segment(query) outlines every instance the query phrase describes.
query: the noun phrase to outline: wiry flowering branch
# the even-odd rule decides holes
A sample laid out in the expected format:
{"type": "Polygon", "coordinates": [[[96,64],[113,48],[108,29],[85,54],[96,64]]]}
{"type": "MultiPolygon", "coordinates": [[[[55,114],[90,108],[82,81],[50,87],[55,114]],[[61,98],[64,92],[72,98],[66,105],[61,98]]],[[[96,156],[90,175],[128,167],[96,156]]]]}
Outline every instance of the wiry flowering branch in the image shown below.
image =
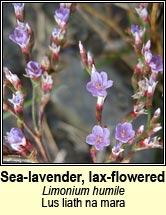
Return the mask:
{"type": "Polygon", "coordinates": [[[57,25],[58,26],[53,29],[50,39],[50,43],[49,48],[51,52],[51,63],[50,68],[54,70],[54,68],[57,64],[58,59],[59,57],[59,53],[64,42],[66,32],[67,28],[67,24],[69,20],[70,16],[71,13],[75,11],[75,3],[61,3],[59,9],[55,10],[54,18],[56,22],[57,25]]]}
{"type": "Polygon", "coordinates": [[[11,149],[15,151],[20,155],[27,156],[27,158],[32,160],[38,162],[38,157],[42,155],[42,162],[49,162],[49,158],[45,147],[43,143],[42,130],[42,122],[45,108],[50,98],[50,94],[53,87],[53,81],[52,77],[49,73],[54,71],[53,64],[56,65],[61,47],[63,44],[70,12],[74,12],[75,8],[75,4],[70,3],[66,3],[60,4],[60,8],[55,11],[54,17],[58,27],[53,30],[50,40],[51,60],[46,56],[43,57],[40,63],[32,59],[31,55],[34,42],[34,34],[28,23],[25,22],[24,14],[25,10],[25,3],[13,3],[16,20],[16,26],[12,34],[9,35],[9,39],[20,47],[23,54],[25,58],[26,66],[25,70],[26,72],[25,77],[29,78],[32,84],[32,114],[33,128],[31,129],[25,121],[24,110],[24,105],[25,97],[26,93],[22,83],[17,75],[13,74],[6,68],[4,68],[4,82],[3,86],[4,92],[3,96],[4,96],[3,106],[5,110],[9,112],[16,117],[17,121],[18,128],[12,128],[10,132],[8,132],[5,138],[5,142],[9,144],[11,149]],[[24,135],[24,129],[26,130],[36,143],[36,148],[28,141],[24,135]],[[9,88],[12,92],[12,98],[8,99],[6,97],[6,88],[9,88]]]}
{"type": "MultiPolygon", "coordinates": [[[[136,54],[138,58],[138,62],[134,70],[132,78],[132,83],[134,91],[134,95],[132,96],[134,99],[134,105],[133,110],[122,120],[125,121],[131,122],[136,119],[141,115],[146,113],[147,117],[147,121],[146,126],[142,125],[139,128],[136,132],[131,130],[130,134],[132,138],[124,142],[128,142],[128,144],[133,144],[133,146],[125,161],[129,161],[134,152],[144,148],[158,147],[162,147],[160,144],[160,138],[153,135],[162,128],[158,120],[160,116],[160,108],[157,109],[152,118],[152,104],[155,91],[156,87],[158,83],[158,73],[163,71],[163,64],[162,59],[160,55],[153,55],[151,51],[151,42],[149,39],[149,33],[150,21],[148,9],[148,3],[140,4],[140,8],[136,8],[136,11],[140,17],[142,21],[142,26],[132,25],[128,32],[131,39],[131,43],[133,46],[136,54]]],[[[123,142],[121,138],[119,140],[119,137],[128,136],[124,129],[122,129],[118,132],[119,128],[117,126],[115,138],[119,141],[121,139],[121,143],[116,143],[112,150],[112,154],[109,159],[112,160],[120,158],[125,147],[122,143],[123,142]]]]}
{"type": "Polygon", "coordinates": [[[91,81],[87,83],[86,87],[87,91],[91,93],[93,97],[97,97],[96,110],[96,121],[98,125],[95,125],[92,130],[92,133],[87,136],[86,141],[88,144],[93,146],[90,151],[91,151],[91,155],[93,163],[94,162],[96,162],[96,157],[97,151],[95,150],[101,150],[105,147],[111,144],[109,138],[110,134],[109,129],[102,125],[102,115],[104,103],[107,96],[107,89],[113,86],[113,81],[108,79],[107,73],[103,71],[99,72],[95,69],[94,61],[90,53],[89,52],[87,53],[80,40],[79,45],[80,52],[82,63],[84,67],[90,75],[91,79],[91,81]]]}
{"type": "MultiPolygon", "coordinates": [[[[135,151],[137,151],[143,148],[160,147],[160,138],[154,135],[162,128],[158,120],[160,116],[160,108],[157,109],[152,118],[152,104],[155,91],[158,81],[158,73],[163,70],[163,64],[161,56],[152,54],[151,49],[151,42],[149,38],[150,18],[148,10],[148,3],[141,3],[139,7],[136,11],[140,17],[142,26],[132,25],[128,31],[131,43],[133,46],[136,54],[138,58],[138,62],[134,69],[134,72],[132,78],[132,84],[134,91],[133,100],[134,98],[134,106],[131,112],[123,118],[122,123],[117,124],[115,131],[115,138],[116,142],[108,159],[107,162],[117,161],[122,162],[128,162],[135,151]],[[135,132],[132,125],[132,121],[136,119],[143,114],[147,114],[147,121],[146,126],[142,125],[135,132]],[[125,158],[123,153],[127,145],[132,145],[132,148],[129,154],[125,158]]],[[[93,162],[96,162],[96,154],[96,150],[101,150],[106,146],[110,146],[109,135],[110,135],[109,130],[102,126],[102,114],[104,102],[107,95],[107,89],[113,85],[113,81],[107,79],[107,74],[103,72],[98,73],[95,68],[93,58],[86,51],[81,42],[79,42],[80,53],[83,66],[87,70],[91,77],[91,81],[87,83],[86,89],[94,96],[97,97],[96,112],[96,119],[99,125],[94,126],[91,134],[87,136],[86,141],[88,144],[93,146],[90,150],[93,162]],[[96,149],[94,149],[94,145],[96,149]]]]}

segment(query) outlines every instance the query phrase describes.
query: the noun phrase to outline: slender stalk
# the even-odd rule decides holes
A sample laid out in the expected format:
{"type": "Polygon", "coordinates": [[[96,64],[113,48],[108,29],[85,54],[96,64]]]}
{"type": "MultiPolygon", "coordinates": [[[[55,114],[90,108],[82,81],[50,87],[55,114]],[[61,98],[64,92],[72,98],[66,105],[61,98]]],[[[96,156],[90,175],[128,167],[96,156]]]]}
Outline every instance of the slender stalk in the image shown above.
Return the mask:
{"type": "Polygon", "coordinates": [[[148,113],[147,118],[146,128],[148,132],[150,129],[150,123],[152,111],[152,109],[153,108],[149,107],[147,109],[148,113]]]}
{"type": "Polygon", "coordinates": [[[32,81],[32,89],[33,87],[32,96],[32,118],[35,131],[38,133],[39,130],[37,125],[36,118],[36,90],[38,86],[32,79],[31,83],[32,81]]]}
{"type": "MultiPolygon", "coordinates": [[[[153,3],[152,8],[151,17],[150,15],[151,29],[152,33],[155,33],[156,31],[156,25],[157,15],[159,7],[159,3],[153,3]]],[[[152,36],[154,36],[153,34],[152,36]]]]}
{"type": "Polygon", "coordinates": [[[158,52],[161,55],[163,55],[162,46],[161,38],[160,35],[157,30],[158,25],[157,24],[157,15],[159,11],[160,5],[160,3],[153,3],[152,7],[152,11],[150,16],[151,30],[150,34],[151,38],[154,43],[155,45],[156,43],[156,49],[158,49],[154,51],[158,52]]]}

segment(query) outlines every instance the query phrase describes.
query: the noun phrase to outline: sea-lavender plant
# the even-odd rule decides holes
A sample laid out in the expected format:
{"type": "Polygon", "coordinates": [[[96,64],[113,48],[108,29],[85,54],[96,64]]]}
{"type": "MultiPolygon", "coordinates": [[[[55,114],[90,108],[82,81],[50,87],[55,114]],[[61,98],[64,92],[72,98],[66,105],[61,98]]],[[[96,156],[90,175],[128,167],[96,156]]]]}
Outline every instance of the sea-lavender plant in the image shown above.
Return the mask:
{"type": "MultiPolygon", "coordinates": [[[[155,91],[159,82],[158,77],[163,70],[163,63],[162,58],[158,53],[153,55],[151,38],[149,33],[151,26],[151,18],[149,10],[149,3],[141,3],[135,10],[141,21],[141,24],[133,24],[128,30],[128,34],[136,56],[138,60],[134,69],[131,82],[134,90],[132,97],[135,102],[131,110],[113,129],[116,132],[112,139],[109,127],[102,120],[103,108],[106,101],[107,95],[112,86],[116,85],[115,81],[110,79],[105,71],[99,72],[92,56],[84,47],[80,40],[79,45],[80,53],[83,66],[90,76],[90,79],[86,85],[86,89],[94,97],[96,97],[96,122],[93,122],[92,129],[87,136],[85,141],[90,147],[90,152],[93,163],[98,162],[97,155],[101,150],[107,150],[107,155],[103,162],[129,162],[133,154],[137,151],[146,148],[163,148],[160,142],[160,138],[156,133],[162,129],[161,125],[158,121],[161,113],[160,107],[153,111],[153,102],[155,91]],[[140,125],[137,130],[133,125],[133,121],[137,119],[141,115],[146,115],[146,125],[140,125]],[[127,155],[124,153],[129,144],[131,150],[127,155]]],[[[16,20],[16,26],[13,31],[9,36],[9,39],[21,48],[21,51],[25,59],[25,74],[22,74],[31,82],[32,90],[32,99],[31,103],[32,111],[32,121],[29,125],[25,118],[25,109],[24,105],[26,101],[26,91],[20,77],[13,73],[6,67],[3,68],[4,75],[3,92],[3,105],[4,109],[13,115],[16,119],[17,123],[17,127],[13,127],[6,135],[4,140],[10,151],[3,156],[7,160],[11,154],[16,154],[20,156],[25,157],[31,162],[52,162],[48,154],[49,142],[44,143],[42,122],[46,105],[50,99],[53,83],[52,73],[56,71],[57,66],[59,62],[59,55],[65,40],[66,33],[71,12],[76,11],[75,3],[60,3],[60,7],[54,12],[55,25],[50,36],[50,42],[48,46],[50,52],[50,56],[43,56],[41,61],[37,61],[34,54],[32,56],[35,37],[33,30],[25,20],[24,14],[26,5],[25,3],[13,3],[16,20]],[[8,88],[11,93],[11,97],[8,97],[8,88]]]]}

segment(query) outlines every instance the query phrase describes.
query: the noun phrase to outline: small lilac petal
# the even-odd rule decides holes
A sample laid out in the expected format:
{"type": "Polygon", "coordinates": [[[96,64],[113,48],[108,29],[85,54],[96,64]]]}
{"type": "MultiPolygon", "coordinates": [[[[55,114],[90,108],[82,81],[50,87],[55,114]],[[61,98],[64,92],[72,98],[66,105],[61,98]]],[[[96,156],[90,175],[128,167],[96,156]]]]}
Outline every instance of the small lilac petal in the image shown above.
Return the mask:
{"type": "Polygon", "coordinates": [[[98,95],[94,95],[96,90],[96,88],[94,87],[92,82],[88,82],[86,86],[86,89],[90,92],[91,92],[93,96],[97,96],[98,95]]]}
{"type": "Polygon", "coordinates": [[[102,81],[103,85],[106,86],[107,84],[107,82],[108,78],[107,73],[102,71],[100,74],[102,81]]]}
{"type": "Polygon", "coordinates": [[[110,134],[110,132],[107,128],[103,128],[103,134],[106,139],[109,138],[110,134]]]}
{"type": "Polygon", "coordinates": [[[131,31],[134,35],[134,33],[138,33],[139,32],[139,28],[138,25],[131,25],[131,31]]]}
{"type": "Polygon", "coordinates": [[[108,88],[112,87],[113,83],[113,81],[112,80],[108,80],[106,86],[104,87],[108,88]]]}
{"type": "Polygon", "coordinates": [[[103,128],[100,126],[97,125],[93,127],[92,132],[95,136],[96,133],[98,136],[103,136],[103,128]]]}
{"type": "Polygon", "coordinates": [[[89,134],[86,138],[86,142],[91,145],[95,145],[95,136],[93,134],[89,134]]]}
{"type": "Polygon", "coordinates": [[[10,34],[9,37],[9,39],[13,41],[15,44],[16,42],[16,40],[14,34],[10,34]]]}
{"type": "Polygon", "coordinates": [[[92,73],[91,77],[91,81],[95,83],[98,82],[98,83],[102,83],[102,80],[99,73],[97,72],[93,72],[95,73],[92,73]]]}
{"type": "Polygon", "coordinates": [[[99,150],[103,150],[104,146],[100,144],[98,144],[94,146],[97,148],[95,149],[99,150]]]}
{"type": "MultiPolygon", "coordinates": [[[[104,146],[109,146],[110,144],[110,140],[108,139],[104,141],[104,146]]],[[[109,138],[109,137],[108,136],[108,138],[109,138]]]]}
{"type": "Polygon", "coordinates": [[[122,130],[123,128],[127,130],[131,130],[132,128],[132,124],[127,122],[124,123],[120,126],[122,126],[122,130]]]}
{"type": "Polygon", "coordinates": [[[135,135],[135,131],[133,129],[131,132],[130,130],[129,138],[133,138],[135,135]]]}
{"type": "Polygon", "coordinates": [[[97,96],[106,97],[107,93],[105,89],[98,91],[97,92],[97,96]]]}
{"type": "Polygon", "coordinates": [[[98,97],[97,96],[105,97],[107,94],[106,90],[105,89],[101,90],[100,88],[100,90],[95,87],[92,82],[88,82],[86,86],[86,88],[91,94],[92,92],[92,96],[98,97]]]}

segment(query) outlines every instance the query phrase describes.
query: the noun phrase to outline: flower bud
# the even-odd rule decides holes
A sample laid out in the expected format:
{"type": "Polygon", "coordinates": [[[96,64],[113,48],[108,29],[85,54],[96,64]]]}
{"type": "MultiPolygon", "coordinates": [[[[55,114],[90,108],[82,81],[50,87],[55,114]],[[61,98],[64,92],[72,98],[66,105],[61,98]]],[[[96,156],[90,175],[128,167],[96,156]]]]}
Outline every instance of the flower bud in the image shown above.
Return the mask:
{"type": "Polygon", "coordinates": [[[44,92],[44,94],[52,90],[53,82],[52,77],[49,75],[48,74],[46,71],[45,73],[43,73],[42,77],[41,75],[42,80],[41,78],[42,88],[42,92],[44,92]]]}
{"type": "Polygon", "coordinates": [[[142,134],[144,130],[144,125],[141,125],[138,129],[136,133],[136,136],[142,135],[142,134]]]}
{"type": "Polygon", "coordinates": [[[11,83],[16,90],[17,90],[22,87],[22,85],[21,81],[16,74],[12,74],[10,70],[6,67],[3,67],[3,71],[7,80],[11,83]]]}
{"type": "Polygon", "coordinates": [[[159,118],[161,113],[161,109],[159,107],[154,113],[153,117],[154,119],[158,119],[159,118]]]}

